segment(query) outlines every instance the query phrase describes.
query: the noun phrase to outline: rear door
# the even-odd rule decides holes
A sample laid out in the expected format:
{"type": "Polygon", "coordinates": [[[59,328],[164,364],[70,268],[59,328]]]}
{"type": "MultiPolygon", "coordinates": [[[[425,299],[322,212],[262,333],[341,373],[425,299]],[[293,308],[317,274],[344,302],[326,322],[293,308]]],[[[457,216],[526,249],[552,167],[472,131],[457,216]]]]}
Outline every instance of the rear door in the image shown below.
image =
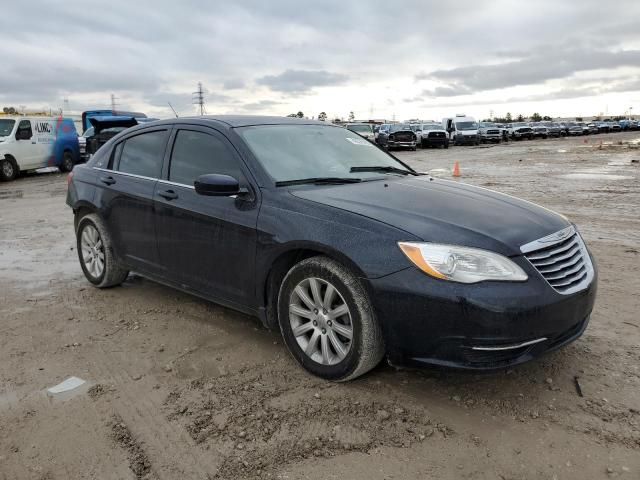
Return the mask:
{"type": "Polygon", "coordinates": [[[254,302],[256,231],[258,211],[258,189],[251,186],[250,175],[238,153],[225,136],[213,128],[194,126],[184,126],[176,129],[173,136],[170,162],[165,170],[164,179],[158,182],[155,198],[157,214],[156,223],[160,260],[171,276],[171,280],[180,282],[183,286],[230,303],[249,306],[254,302]],[[250,193],[246,196],[232,197],[203,196],[195,192],[194,181],[202,174],[226,174],[238,179],[241,185],[249,189],[250,193]]]}
{"type": "Polygon", "coordinates": [[[146,129],[125,138],[114,147],[108,168],[99,170],[97,184],[101,187],[97,191],[96,203],[101,206],[104,217],[114,241],[118,256],[124,259],[131,267],[157,274],[163,270],[159,261],[156,239],[153,198],[155,186],[161,175],[164,155],[171,127],[146,129]]]}

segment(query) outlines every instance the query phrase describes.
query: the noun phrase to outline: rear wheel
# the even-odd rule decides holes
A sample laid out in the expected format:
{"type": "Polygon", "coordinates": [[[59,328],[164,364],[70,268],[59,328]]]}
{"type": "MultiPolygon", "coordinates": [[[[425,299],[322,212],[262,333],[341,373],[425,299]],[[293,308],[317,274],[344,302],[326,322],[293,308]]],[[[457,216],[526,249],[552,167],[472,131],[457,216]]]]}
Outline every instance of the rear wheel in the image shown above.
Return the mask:
{"type": "Polygon", "coordinates": [[[61,163],[60,170],[63,172],[70,172],[73,170],[74,164],[72,152],[66,151],[63,154],[62,165],[61,163]]]}
{"type": "Polygon", "coordinates": [[[278,319],[284,340],[293,357],[308,371],[327,380],[344,381],[353,379],[365,373],[377,365],[385,354],[382,333],[367,293],[356,276],[340,263],[326,257],[320,256],[307,259],[295,265],[286,275],[281,285],[278,301],[278,319]]]}
{"type": "Polygon", "coordinates": [[[13,159],[9,158],[4,159],[0,160],[0,180],[5,181],[9,181],[13,180],[18,177],[19,171],[17,165],[13,159]]]}
{"type": "Polygon", "coordinates": [[[87,280],[98,288],[105,288],[121,284],[126,278],[129,272],[118,263],[113,250],[112,240],[104,223],[96,214],[88,214],[79,220],[76,233],[77,239],[77,248],[80,264],[87,280]]]}

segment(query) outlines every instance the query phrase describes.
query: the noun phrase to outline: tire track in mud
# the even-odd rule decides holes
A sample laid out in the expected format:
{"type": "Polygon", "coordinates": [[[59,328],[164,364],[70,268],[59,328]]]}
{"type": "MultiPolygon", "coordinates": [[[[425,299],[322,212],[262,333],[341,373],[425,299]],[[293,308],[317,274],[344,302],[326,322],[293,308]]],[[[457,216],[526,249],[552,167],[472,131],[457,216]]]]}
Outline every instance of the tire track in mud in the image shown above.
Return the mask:
{"type": "Polygon", "coordinates": [[[126,367],[129,363],[124,355],[119,352],[106,352],[101,341],[93,342],[97,347],[88,363],[87,367],[101,385],[107,385],[109,390],[96,401],[104,415],[117,415],[136,440],[150,462],[148,469],[153,478],[171,480],[178,478],[212,478],[217,472],[218,463],[214,455],[201,449],[182,427],[166,420],[163,414],[162,395],[154,386],[163,382],[161,378],[157,381],[152,373],[136,380],[126,367]]]}

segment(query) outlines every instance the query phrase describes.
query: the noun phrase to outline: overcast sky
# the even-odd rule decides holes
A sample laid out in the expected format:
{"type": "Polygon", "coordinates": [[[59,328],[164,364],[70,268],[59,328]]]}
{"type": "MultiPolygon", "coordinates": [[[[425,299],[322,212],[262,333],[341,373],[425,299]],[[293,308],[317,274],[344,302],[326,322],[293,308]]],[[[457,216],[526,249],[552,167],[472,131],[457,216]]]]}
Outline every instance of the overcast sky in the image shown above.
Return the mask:
{"type": "Polygon", "coordinates": [[[353,110],[357,118],[436,119],[462,112],[478,117],[539,113],[553,116],[623,114],[630,109],[640,115],[640,0],[604,0],[414,1],[339,0],[131,1],[86,2],[34,0],[3,6],[0,34],[0,105],[61,108],[66,96],[72,111],[109,106],[112,92],[120,108],[142,110],[153,116],[170,116],[169,101],[181,116],[193,114],[192,93],[200,80],[205,88],[207,113],[287,114],[301,110],[310,117],[324,110],[330,117],[346,117],[353,110]]]}

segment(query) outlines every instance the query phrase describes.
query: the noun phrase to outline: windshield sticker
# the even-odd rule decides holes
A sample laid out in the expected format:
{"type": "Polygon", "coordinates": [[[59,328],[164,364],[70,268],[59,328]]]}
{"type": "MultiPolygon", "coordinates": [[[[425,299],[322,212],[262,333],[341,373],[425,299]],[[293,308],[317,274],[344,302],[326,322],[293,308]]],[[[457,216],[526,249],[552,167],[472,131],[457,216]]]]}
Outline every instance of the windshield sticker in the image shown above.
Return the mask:
{"type": "Polygon", "coordinates": [[[368,146],[373,146],[373,144],[367,140],[362,138],[358,138],[346,137],[346,140],[350,142],[355,145],[368,146]]]}

